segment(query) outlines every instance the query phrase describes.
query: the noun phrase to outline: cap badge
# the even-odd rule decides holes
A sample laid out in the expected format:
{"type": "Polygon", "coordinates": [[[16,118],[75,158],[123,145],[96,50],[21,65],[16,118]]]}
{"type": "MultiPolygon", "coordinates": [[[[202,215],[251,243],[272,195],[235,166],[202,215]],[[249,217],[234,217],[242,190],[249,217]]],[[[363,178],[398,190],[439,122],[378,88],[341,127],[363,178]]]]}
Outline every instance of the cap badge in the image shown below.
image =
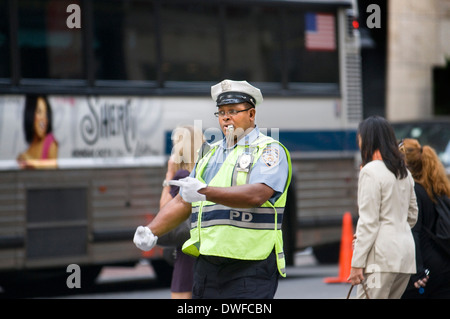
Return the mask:
{"type": "Polygon", "coordinates": [[[221,82],[222,93],[223,92],[232,90],[231,89],[232,83],[229,81],[225,80],[221,82]]]}

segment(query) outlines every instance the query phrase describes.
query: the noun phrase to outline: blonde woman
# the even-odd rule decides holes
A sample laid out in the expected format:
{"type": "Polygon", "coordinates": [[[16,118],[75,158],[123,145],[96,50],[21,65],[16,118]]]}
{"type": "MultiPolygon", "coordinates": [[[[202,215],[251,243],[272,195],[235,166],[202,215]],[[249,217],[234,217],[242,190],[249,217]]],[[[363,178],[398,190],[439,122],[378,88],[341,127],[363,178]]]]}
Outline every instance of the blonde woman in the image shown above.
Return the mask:
{"type": "MultiPolygon", "coordinates": [[[[173,148],[172,153],[168,161],[168,167],[163,185],[163,189],[160,200],[160,209],[179,193],[179,186],[172,186],[168,185],[168,181],[181,179],[188,176],[195,166],[198,152],[204,140],[202,130],[193,126],[182,126],[176,128],[172,133],[173,148]]],[[[176,247],[174,267],[171,286],[171,295],[172,299],[191,299],[192,295],[194,257],[184,254],[181,250],[182,245],[190,236],[190,217],[186,221],[167,234],[158,239],[158,244],[162,246],[171,246],[176,247]]]]}

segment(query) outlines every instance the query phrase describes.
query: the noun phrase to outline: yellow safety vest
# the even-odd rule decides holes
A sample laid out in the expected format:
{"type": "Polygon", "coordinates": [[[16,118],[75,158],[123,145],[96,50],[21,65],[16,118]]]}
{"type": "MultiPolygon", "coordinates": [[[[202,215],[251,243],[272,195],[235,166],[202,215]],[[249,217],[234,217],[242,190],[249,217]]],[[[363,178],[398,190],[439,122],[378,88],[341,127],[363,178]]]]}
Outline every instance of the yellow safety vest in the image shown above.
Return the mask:
{"type": "MultiPolygon", "coordinates": [[[[184,253],[194,256],[205,255],[245,260],[262,260],[267,258],[274,248],[277,256],[277,264],[280,274],[285,278],[285,263],[281,225],[288,189],[291,179],[292,170],[289,152],[281,143],[260,133],[258,138],[249,145],[237,145],[227,157],[218,172],[207,186],[224,187],[247,184],[251,170],[268,144],[277,143],[283,147],[286,153],[289,169],[288,178],[284,191],[274,204],[267,200],[261,207],[251,208],[232,208],[209,201],[192,202],[191,237],[184,244],[182,249],[184,253]]],[[[198,162],[195,177],[203,183],[202,175],[209,161],[221,142],[214,144],[208,153],[198,162]]]]}

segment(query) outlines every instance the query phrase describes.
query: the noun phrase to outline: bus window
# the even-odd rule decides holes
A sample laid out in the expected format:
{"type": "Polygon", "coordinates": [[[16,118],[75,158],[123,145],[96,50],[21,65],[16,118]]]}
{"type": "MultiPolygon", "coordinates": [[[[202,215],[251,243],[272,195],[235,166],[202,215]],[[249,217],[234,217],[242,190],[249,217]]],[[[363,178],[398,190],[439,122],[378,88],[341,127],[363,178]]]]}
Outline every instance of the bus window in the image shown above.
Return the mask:
{"type": "Polygon", "coordinates": [[[0,78],[10,78],[10,62],[9,64],[10,59],[9,36],[9,28],[7,2],[6,0],[0,0],[0,61],[3,61],[0,64],[0,78]]]}
{"type": "Polygon", "coordinates": [[[162,50],[163,59],[162,66],[163,77],[165,81],[214,81],[221,76],[221,63],[219,26],[218,5],[214,6],[209,4],[195,3],[162,3],[160,16],[161,26],[162,50]]]}
{"type": "Polygon", "coordinates": [[[81,29],[71,29],[67,27],[67,8],[70,4],[80,2],[73,0],[51,0],[35,1],[25,0],[18,2],[18,17],[19,21],[18,40],[20,55],[22,78],[59,79],[82,79],[84,76],[84,69],[82,49],[83,44],[81,29]]]}
{"type": "Polygon", "coordinates": [[[275,8],[260,6],[230,6],[226,7],[226,27],[225,31],[226,43],[226,60],[228,74],[225,77],[239,79],[247,79],[254,82],[281,82],[281,75],[283,59],[282,53],[281,34],[281,23],[279,8],[275,8]]]}
{"type": "Polygon", "coordinates": [[[94,40],[93,46],[94,50],[95,60],[94,64],[96,69],[95,76],[97,80],[118,80],[141,81],[156,81],[157,75],[157,59],[154,6],[153,2],[145,1],[123,1],[97,0],[92,2],[93,6],[94,40]]]}
{"type": "MultiPolygon", "coordinates": [[[[288,77],[289,82],[316,83],[339,83],[339,65],[336,29],[336,13],[311,12],[300,9],[293,9],[286,12],[286,34],[288,65],[289,72],[288,77]],[[327,28],[330,36],[322,35],[322,38],[318,38],[319,42],[311,43],[307,42],[306,38],[309,30],[317,32],[318,28],[327,28]],[[325,27],[323,26],[321,18],[324,18],[325,27]]],[[[319,33],[325,33],[322,29],[319,33]]]]}

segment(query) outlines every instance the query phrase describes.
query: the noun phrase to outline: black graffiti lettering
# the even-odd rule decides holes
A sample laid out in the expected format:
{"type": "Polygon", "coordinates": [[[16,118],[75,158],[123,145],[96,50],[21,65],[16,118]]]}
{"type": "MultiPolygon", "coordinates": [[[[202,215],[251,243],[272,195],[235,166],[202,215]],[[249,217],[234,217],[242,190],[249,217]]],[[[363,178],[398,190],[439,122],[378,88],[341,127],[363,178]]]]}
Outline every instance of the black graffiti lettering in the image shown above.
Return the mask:
{"type": "Polygon", "coordinates": [[[97,141],[99,136],[98,123],[99,119],[95,111],[94,105],[88,99],[88,106],[90,113],[86,115],[81,119],[80,126],[80,130],[82,138],[86,144],[91,145],[95,144],[97,141]]]}
{"type": "Polygon", "coordinates": [[[118,124],[119,131],[121,130],[123,135],[125,147],[126,147],[127,151],[131,152],[131,144],[130,139],[134,141],[136,137],[135,130],[135,125],[133,125],[133,117],[131,113],[132,110],[130,106],[130,100],[128,100],[124,106],[120,106],[118,112],[118,124]]]}
{"type": "Polygon", "coordinates": [[[118,136],[122,136],[125,147],[127,152],[132,152],[133,147],[132,146],[133,142],[136,138],[136,129],[132,114],[131,100],[127,100],[124,104],[117,104],[106,102],[94,102],[89,99],[88,104],[90,113],[84,116],[81,121],[81,134],[83,139],[88,145],[92,145],[98,142],[99,139],[107,139],[118,136]]]}

